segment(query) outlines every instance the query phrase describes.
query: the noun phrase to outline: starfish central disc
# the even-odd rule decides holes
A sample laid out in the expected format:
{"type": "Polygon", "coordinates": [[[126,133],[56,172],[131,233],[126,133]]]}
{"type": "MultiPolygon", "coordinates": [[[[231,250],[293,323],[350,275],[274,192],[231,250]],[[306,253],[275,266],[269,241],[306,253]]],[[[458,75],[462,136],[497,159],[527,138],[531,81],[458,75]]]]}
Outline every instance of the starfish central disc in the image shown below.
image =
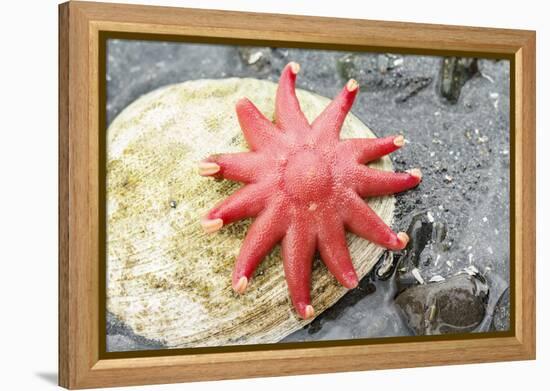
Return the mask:
{"type": "Polygon", "coordinates": [[[297,201],[307,203],[324,199],[329,195],[333,186],[333,180],[329,164],[320,153],[312,150],[304,150],[291,155],[287,160],[284,168],[283,181],[284,190],[289,196],[297,201]]]}

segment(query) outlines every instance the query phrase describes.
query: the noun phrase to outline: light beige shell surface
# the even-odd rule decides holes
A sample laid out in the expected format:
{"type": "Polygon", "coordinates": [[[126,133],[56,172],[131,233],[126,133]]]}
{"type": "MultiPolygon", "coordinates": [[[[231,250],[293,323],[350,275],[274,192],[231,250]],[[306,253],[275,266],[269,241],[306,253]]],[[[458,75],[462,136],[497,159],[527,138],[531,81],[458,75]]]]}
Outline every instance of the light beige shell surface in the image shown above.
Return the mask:
{"type": "MultiPolygon", "coordinates": [[[[273,343],[309,323],[296,316],[289,299],[278,245],[260,266],[246,293],[240,297],[231,290],[231,270],[251,220],[230,225],[213,235],[204,234],[198,221],[208,210],[239,187],[238,183],[203,178],[197,174],[197,162],[212,153],[243,151],[247,149],[235,113],[235,102],[246,95],[269,118],[273,118],[276,84],[261,80],[232,78],[217,80],[198,80],[168,86],[144,95],[126,108],[109,126],[107,138],[107,308],[138,335],[161,342],[168,347],[216,346],[238,344],[273,343]]],[[[317,314],[331,306],[347,292],[329,273],[321,261],[315,260],[312,281],[312,298],[317,314]]],[[[382,254],[383,249],[348,233],[348,241],[355,267],[361,278],[368,273],[382,254]]],[[[298,89],[298,96],[303,110],[309,120],[317,116],[328,103],[330,99],[298,89]]],[[[342,137],[374,137],[373,133],[357,118],[350,114],[344,125],[342,137]]],[[[390,225],[394,207],[394,197],[371,198],[368,204],[390,225]]],[[[380,169],[392,170],[391,161],[386,157],[372,165],[380,169]]]]}

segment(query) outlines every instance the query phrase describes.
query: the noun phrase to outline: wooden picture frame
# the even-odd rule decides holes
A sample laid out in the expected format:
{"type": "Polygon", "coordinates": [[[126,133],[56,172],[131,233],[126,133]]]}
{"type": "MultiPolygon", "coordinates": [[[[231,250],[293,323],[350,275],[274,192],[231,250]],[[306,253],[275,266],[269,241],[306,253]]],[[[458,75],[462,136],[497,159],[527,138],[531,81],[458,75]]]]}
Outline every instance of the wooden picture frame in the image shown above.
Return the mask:
{"type": "Polygon", "coordinates": [[[535,354],[535,32],[531,31],[311,17],[81,2],[71,2],[59,5],[59,384],[70,389],[96,387],[168,383],[191,381],[302,374],[533,359],[535,354]],[[103,357],[101,351],[103,318],[100,314],[101,291],[104,287],[100,274],[101,229],[103,221],[100,212],[100,181],[105,172],[100,161],[102,142],[98,135],[105,123],[100,111],[100,98],[104,86],[100,83],[101,39],[104,32],[132,34],[154,34],[168,39],[193,37],[195,41],[214,42],[267,42],[273,45],[316,46],[426,54],[459,54],[510,59],[511,69],[511,163],[513,202],[510,209],[513,220],[511,227],[513,264],[511,268],[511,332],[497,338],[480,335],[470,339],[435,338],[356,344],[334,344],[322,347],[245,349],[226,352],[211,351],[189,354],[171,354],[146,357],[103,357]]]}

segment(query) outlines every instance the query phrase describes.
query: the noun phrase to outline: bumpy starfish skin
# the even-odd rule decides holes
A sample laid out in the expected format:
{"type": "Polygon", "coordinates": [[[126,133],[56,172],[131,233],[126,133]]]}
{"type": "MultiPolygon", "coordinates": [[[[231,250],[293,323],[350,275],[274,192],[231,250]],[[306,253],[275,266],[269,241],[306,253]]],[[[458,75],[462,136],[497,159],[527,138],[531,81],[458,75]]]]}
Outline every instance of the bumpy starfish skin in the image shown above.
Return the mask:
{"type": "Polygon", "coordinates": [[[399,250],[405,247],[409,239],[405,233],[394,233],[373,211],[362,198],[397,193],[415,187],[421,180],[421,172],[417,169],[402,173],[387,172],[370,168],[364,164],[393,152],[405,143],[402,136],[373,139],[340,139],[339,134],[345,118],[359,89],[356,81],[350,80],[342,91],[310,125],[301,110],[295,91],[295,80],[300,66],[296,63],[289,63],[282,72],[276,96],[275,123],[270,122],[246,97],[237,103],[236,112],[245,138],[250,148],[250,152],[222,154],[211,156],[199,164],[199,173],[204,176],[216,176],[246,184],[211,210],[201,222],[206,232],[213,232],[237,220],[254,217],[236,261],[231,282],[235,291],[243,293],[258,265],[277,243],[281,242],[285,274],[291,299],[298,314],[303,318],[314,317],[314,310],[310,303],[310,283],[313,257],[317,248],[328,269],[342,285],[350,289],[358,286],[358,279],[351,260],[345,236],[345,229],[388,249],[399,250]]]}

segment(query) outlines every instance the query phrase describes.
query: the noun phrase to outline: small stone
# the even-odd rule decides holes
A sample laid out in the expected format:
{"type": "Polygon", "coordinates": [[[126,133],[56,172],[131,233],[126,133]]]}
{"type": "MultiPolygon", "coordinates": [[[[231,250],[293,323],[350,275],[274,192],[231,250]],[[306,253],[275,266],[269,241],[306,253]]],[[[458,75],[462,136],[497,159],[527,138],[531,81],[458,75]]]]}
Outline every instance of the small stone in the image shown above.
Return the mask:
{"type": "Polygon", "coordinates": [[[248,59],[248,64],[253,64],[255,63],[262,58],[263,55],[261,51],[258,51],[251,54],[248,59]]]}
{"type": "Polygon", "coordinates": [[[425,282],[420,273],[418,269],[419,268],[413,268],[411,272],[412,272],[412,274],[420,284],[424,284],[425,282]]]}
{"type": "Polygon", "coordinates": [[[429,222],[432,223],[435,221],[433,216],[431,212],[429,210],[426,215],[429,222]]]}
{"type": "Polygon", "coordinates": [[[177,202],[173,200],[171,201],[170,202],[170,206],[173,210],[174,209],[177,207],[177,202]]]}
{"type": "Polygon", "coordinates": [[[413,286],[408,288],[398,295],[395,301],[406,320],[408,325],[416,335],[431,335],[468,332],[474,330],[482,321],[485,316],[489,291],[486,281],[478,275],[460,274],[442,281],[413,286]]]}
{"type": "Polygon", "coordinates": [[[394,59],[393,64],[394,67],[397,67],[403,65],[404,61],[405,60],[401,57],[394,59]]]}
{"type": "Polygon", "coordinates": [[[464,269],[466,273],[472,276],[479,274],[479,270],[473,265],[470,265],[464,269]]]}
{"type": "Polygon", "coordinates": [[[387,250],[381,258],[381,262],[376,270],[376,274],[380,280],[385,280],[389,278],[393,274],[393,270],[395,269],[396,264],[394,260],[393,252],[387,250]]]}
{"type": "Polygon", "coordinates": [[[382,54],[380,55],[378,55],[378,59],[377,60],[378,64],[378,68],[379,72],[384,73],[385,73],[388,71],[389,65],[389,59],[386,55],[382,54]]]}
{"type": "Polygon", "coordinates": [[[271,61],[272,50],[268,48],[250,47],[244,46],[246,47],[239,47],[238,51],[240,57],[245,64],[254,68],[258,71],[262,71],[270,69],[271,61]]]}

